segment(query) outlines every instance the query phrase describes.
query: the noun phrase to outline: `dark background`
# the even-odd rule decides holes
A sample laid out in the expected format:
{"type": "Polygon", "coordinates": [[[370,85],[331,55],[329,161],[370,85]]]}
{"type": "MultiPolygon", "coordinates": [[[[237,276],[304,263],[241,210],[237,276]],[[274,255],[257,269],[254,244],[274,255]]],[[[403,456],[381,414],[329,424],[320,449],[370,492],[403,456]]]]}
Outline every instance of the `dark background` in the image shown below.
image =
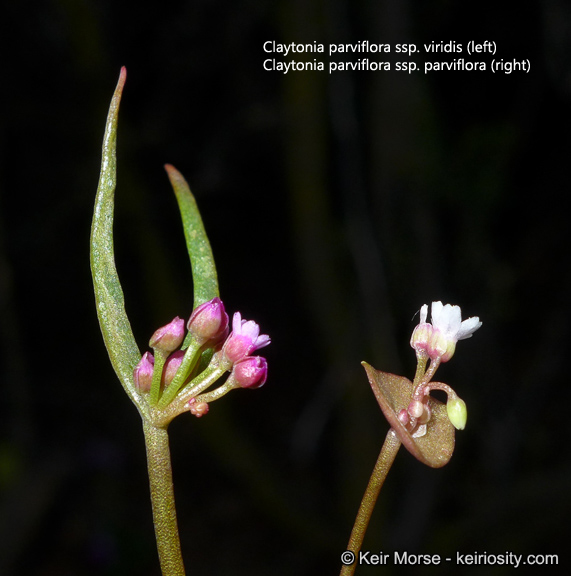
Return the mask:
{"type": "MultiPolygon", "coordinates": [[[[129,315],[141,350],[156,327],[192,311],[192,283],[179,216],[162,164],[170,162],[185,174],[199,203],[218,265],[222,297],[228,310],[256,320],[270,337],[268,383],[258,391],[236,391],[213,405],[206,418],[179,417],[171,426],[171,445],[183,554],[190,574],[336,574],[361,497],[388,427],[373,397],[360,362],[412,377],[416,363],[408,342],[419,306],[436,299],[461,305],[465,316],[479,315],[484,325],[437,374],[466,400],[470,415],[451,462],[441,470],[429,470],[401,449],[380,498],[363,548],[454,556],[456,552],[559,554],[559,565],[568,564],[571,466],[568,457],[570,275],[568,229],[571,86],[571,10],[562,0],[526,3],[506,2],[399,1],[269,2],[260,0],[139,3],[86,0],[5,3],[2,10],[0,173],[0,573],[10,575],[158,575],[141,425],[110,366],[97,323],[89,267],[89,235],[106,113],[122,64],[129,69],[119,122],[116,252],[129,315]],[[264,72],[263,42],[357,42],[364,39],[381,43],[495,40],[500,59],[530,59],[530,74],[345,72],[264,72]]],[[[438,572],[457,571],[452,562],[438,572]]]]}

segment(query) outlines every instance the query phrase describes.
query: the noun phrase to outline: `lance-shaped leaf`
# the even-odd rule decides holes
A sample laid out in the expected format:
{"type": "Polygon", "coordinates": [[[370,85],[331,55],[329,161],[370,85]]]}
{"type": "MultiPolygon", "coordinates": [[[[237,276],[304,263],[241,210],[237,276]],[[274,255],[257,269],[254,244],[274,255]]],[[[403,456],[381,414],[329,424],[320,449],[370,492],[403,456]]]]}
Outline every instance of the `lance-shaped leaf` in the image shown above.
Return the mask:
{"type": "MultiPolygon", "coordinates": [[[[217,273],[213,255],[209,240],[204,227],[196,201],[185,179],[179,171],[170,164],[166,164],[165,168],[177,199],[182,219],[185,238],[191,265],[194,291],[194,299],[193,310],[200,305],[219,296],[217,273]]],[[[192,337],[189,331],[182,345],[183,350],[187,348],[192,337]]],[[[207,350],[204,354],[210,359],[213,351],[207,350]]]]}
{"type": "Polygon", "coordinates": [[[171,165],[166,163],[165,168],[175,193],[181,214],[188,253],[191,263],[194,291],[194,309],[205,302],[219,296],[217,274],[211,247],[195,199],[186,181],[180,172],[171,165]]]}
{"type": "Polygon", "coordinates": [[[446,405],[432,398],[428,400],[431,411],[431,418],[427,424],[427,431],[424,436],[415,438],[408,432],[398,418],[398,413],[409,406],[413,393],[413,383],[406,378],[392,374],[378,371],[368,364],[363,362],[370,384],[383,413],[407,450],[423,463],[434,468],[438,468],[447,464],[453,453],[455,441],[455,430],[447,415],[446,405]]]}
{"type": "Polygon", "coordinates": [[[133,384],[133,369],[141,357],[125,310],[123,293],[116,269],[114,258],[113,233],[114,195],[116,184],[116,139],[119,107],[122,93],[126,78],[126,69],[122,68],[118,83],[109,108],[103,144],[101,170],[95,205],[91,234],[91,246],[90,257],[98,317],[105,344],[115,371],[127,393],[138,406],[141,398],[133,384]]]}

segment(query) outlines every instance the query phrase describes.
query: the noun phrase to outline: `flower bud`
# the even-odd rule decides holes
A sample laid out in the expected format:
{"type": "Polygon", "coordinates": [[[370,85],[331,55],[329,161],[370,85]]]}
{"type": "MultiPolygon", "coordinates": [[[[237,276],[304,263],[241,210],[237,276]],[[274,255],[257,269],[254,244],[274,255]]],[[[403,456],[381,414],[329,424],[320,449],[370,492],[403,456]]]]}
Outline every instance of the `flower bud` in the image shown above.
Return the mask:
{"type": "Polygon", "coordinates": [[[424,411],[424,405],[421,401],[417,400],[412,400],[409,405],[407,410],[410,416],[417,419],[421,417],[424,411]]]}
{"type": "Polygon", "coordinates": [[[465,427],[467,419],[467,410],[465,402],[458,397],[449,398],[447,404],[447,413],[450,421],[454,426],[457,430],[463,430],[465,427]]]}
{"type": "Polygon", "coordinates": [[[265,358],[257,356],[255,357],[248,357],[240,361],[235,364],[232,372],[236,384],[243,388],[259,388],[266,382],[267,376],[267,362],[265,358]]]}
{"type": "Polygon", "coordinates": [[[209,407],[208,403],[204,402],[199,402],[197,403],[195,398],[192,398],[188,403],[189,410],[192,414],[198,418],[202,417],[204,415],[209,412],[209,407]]]}
{"type": "Polygon", "coordinates": [[[184,357],[184,351],[180,350],[177,350],[171,354],[166,361],[164,366],[163,371],[161,382],[161,387],[165,387],[169,385],[172,381],[181,364],[184,357]]]}
{"type": "Polygon", "coordinates": [[[401,409],[398,415],[398,418],[401,423],[405,426],[409,425],[410,419],[410,418],[409,414],[405,408],[401,409]]]}
{"type": "Polygon", "coordinates": [[[154,356],[149,352],[145,352],[134,370],[133,375],[135,387],[141,392],[149,392],[151,387],[154,367],[154,356]]]}
{"type": "Polygon", "coordinates": [[[217,296],[215,298],[198,306],[192,313],[187,325],[189,332],[201,343],[211,340],[216,340],[224,336],[228,328],[229,319],[222,302],[217,296]]]}
{"type": "Polygon", "coordinates": [[[184,337],[184,320],[177,316],[168,324],[156,330],[150,340],[149,345],[151,347],[166,353],[172,352],[180,346],[184,337]]]}
{"type": "Polygon", "coordinates": [[[418,352],[423,350],[426,351],[432,332],[432,325],[426,322],[428,310],[428,305],[422,305],[420,312],[420,321],[413,331],[410,343],[411,347],[418,352]]]}
{"type": "Polygon", "coordinates": [[[432,334],[432,325],[428,323],[423,323],[416,326],[411,337],[410,346],[417,351],[426,350],[432,334]]]}

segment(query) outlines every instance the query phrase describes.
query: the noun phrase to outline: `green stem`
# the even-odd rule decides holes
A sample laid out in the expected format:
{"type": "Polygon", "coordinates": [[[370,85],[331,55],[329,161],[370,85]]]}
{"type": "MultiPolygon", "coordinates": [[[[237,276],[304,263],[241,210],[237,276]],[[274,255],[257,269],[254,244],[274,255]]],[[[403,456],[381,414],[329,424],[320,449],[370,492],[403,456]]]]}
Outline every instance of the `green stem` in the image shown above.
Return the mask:
{"type": "Polygon", "coordinates": [[[233,380],[231,376],[223,385],[216,389],[207,393],[196,396],[196,401],[209,403],[222,397],[229,392],[234,389],[238,387],[233,380]]]}
{"type": "Polygon", "coordinates": [[[156,406],[159,400],[161,383],[162,375],[164,367],[168,354],[160,350],[154,349],[154,368],[151,386],[150,397],[150,406],[156,406]]]}
{"type": "MultiPolygon", "coordinates": [[[[387,434],[385,441],[382,447],[364,495],[351,533],[347,549],[355,554],[356,560],[362,546],[365,534],[380,491],[400,447],[401,443],[395,431],[391,428],[387,434]]],[[[352,565],[344,565],[341,570],[340,576],[353,576],[357,565],[357,559],[352,565]]]]}
{"type": "Polygon", "coordinates": [[[175,376],[172,381],[163,393],[158,404],[159,408],[165,408],[175,397],[199,359],[200,355],[201,345],[194,340],[192,340],[186,350],[181,364],[175,376]]]}
{"type": "Polygon", "coordinates": [[[417,366],[415,375],[413,383],[413,388],[415,388],[425,374],[426,370],[426,365],[428,357],[425,351],[417,352],[417,366]]]}
{"type": "Polygon", "coordinates": [[[163,576],[185,576],[185,571],[181,551],[176,515],[168,435],[166,428],[157,428],[144,419],[143,424],[147,454],[148,469],[154,525],[160,564],[163,576]]]}
{"type": "Polygon", "coordinates": [[[430,382],[441,362],[441,358],[437,357],[436,359],[431,359],[430,364],[428,369],[422,377],[418,383],[415,377],[415,387],[413,397],[415,397],[418,391],[426,384],[430,382]]]}
{"type": "Polygon", "coordinates": [[[192,398],[196,396],[205,390],[220,378],[227,371],[217,365],[210,364],[206,369],[187,385],[175,400],[173,400],[164,394],[159,403],[159,408],[167,408],[167,406],[176,406],[175,410],[177,410],[192,398]]]}

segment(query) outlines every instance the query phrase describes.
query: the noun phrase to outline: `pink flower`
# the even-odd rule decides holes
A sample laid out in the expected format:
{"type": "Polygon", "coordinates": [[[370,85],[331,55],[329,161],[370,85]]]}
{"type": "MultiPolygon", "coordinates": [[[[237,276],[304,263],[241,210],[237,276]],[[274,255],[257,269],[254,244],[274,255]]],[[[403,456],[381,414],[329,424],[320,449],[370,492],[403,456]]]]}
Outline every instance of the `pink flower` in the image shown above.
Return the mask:
{"type": "Polygon", "coordinates": [[[133,375],[135,387],[141,392],[149,392],[151,387],[152,379],[154,368],[154,356],[149,352],[145,352],[134,370],[133,375]]]}
{"type": "Polygon", "coordinates": [[[177,316],[168,324],[156,330],[149,342],[149,346],[167,353],[173,352],[175,350],[180,346],[184,338],[184,320],[177,316]]]}
{"type": "Polygon", "coordinates": [[[241,388],[259,388],[265,384],[267,377],[267,362],[265,358],[258,356],[254,357],[247,357],[239,361],[235,364],[232,372],[235,381],[241,388]]]}
{"type": "Polygon", "coordinates": [[[217,296],[215,298],[198,306],[192,313],[187,325],[187,328],[200,343],[204,343],[210,340],[217,340],[225,336],[227,333],[229,319],[222,302],[217,296]]]}
{"type": "Polygon", "coordinates": [[[236,312],[233,317],[232,326],[233,330],[225,342],[222,349],[223,356],[228,363],[233,364],[248,356],[254,351],[270,344],[270,337],[264,334],[260,335],[260,329],[257,323],[250,321],[242,320],[240,312],[236,312]]]}

